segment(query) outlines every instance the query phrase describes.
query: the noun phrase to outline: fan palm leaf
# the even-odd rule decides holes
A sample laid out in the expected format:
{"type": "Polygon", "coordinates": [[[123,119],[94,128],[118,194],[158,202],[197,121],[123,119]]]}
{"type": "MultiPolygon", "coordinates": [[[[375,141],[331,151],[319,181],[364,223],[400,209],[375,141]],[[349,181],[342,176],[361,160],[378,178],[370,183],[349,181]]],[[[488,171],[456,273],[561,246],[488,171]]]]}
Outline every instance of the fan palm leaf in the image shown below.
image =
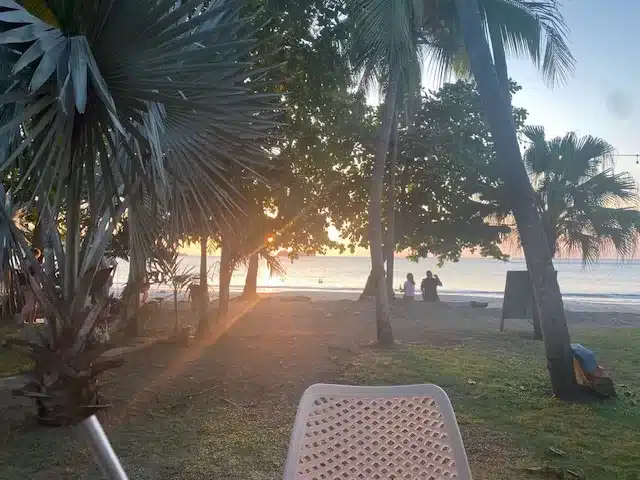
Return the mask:
{"type": "Polygon", "coordinates": [[[602,253],[613,251],[621,257],[628,257],[634,255],[640,226],[640,213],[636,209],[639,200],[636,180],[627,172],[615,173],[612,168],[605,168],[612,160],[613,147],[602,139],[590,136],[579,137],[573,132],[546,141],[543,127],[525,127],[523,133],[531,142],[525,151],[524,160],[538,198],[538,208],[543,220],[548,241],[552,252],[570,255],[580,254],[585,263],[596,261],[602,253]]]}

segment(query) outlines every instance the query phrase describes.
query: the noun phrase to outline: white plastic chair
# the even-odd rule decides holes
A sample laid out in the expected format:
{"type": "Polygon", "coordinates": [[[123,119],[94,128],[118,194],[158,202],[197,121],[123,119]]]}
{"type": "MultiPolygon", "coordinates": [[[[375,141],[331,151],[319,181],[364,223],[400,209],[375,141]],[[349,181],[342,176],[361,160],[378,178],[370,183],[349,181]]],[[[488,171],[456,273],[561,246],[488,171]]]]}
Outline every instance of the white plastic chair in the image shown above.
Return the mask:
{"type": "Polygon", "coordinates": [[[380,387],[316,384],[306,390],[299,404],[286,462],[284,480],[334,480],[447,479],[472,480],[461,436],[449,398],[440,387],[431,384],[380,387]]]}

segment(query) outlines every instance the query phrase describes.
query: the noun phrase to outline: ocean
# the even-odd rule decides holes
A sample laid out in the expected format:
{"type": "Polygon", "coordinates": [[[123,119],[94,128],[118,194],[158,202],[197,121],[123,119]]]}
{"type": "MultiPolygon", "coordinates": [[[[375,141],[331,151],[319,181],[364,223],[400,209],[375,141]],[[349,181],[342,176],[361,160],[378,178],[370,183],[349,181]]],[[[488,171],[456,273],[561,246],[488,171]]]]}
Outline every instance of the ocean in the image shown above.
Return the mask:
{"type": "MultiPolygon", "coordinates": [[[[565,302],[597,305],[620,306],[622,311],[640,309],[640,294],[637,287],[640,283],[640,261],[628,261],[604,260],[594,265],[584,266],[580,260],[556,260],[554,264],[558,273],[558,279],[565,302]]],[[[307,256],[291,262],[288,258],[280,258],[287,272],[286,278],[270,277],[265,265],[261,263],[258,275],[258,284],[260,292],[298,292],[343,294],[350,297],[361,292],[370,270],[370,261],[368,257],[345,256],[307,256]]],[[[416,263],[403,258],[395,258],[394,285],[396,289],[404,282],[407,273],[413,273],[418,284],[428,269],[439,275],[443,285],[439,290],[442,294],[465,298],[470,297],[501,301],[504,289],[507,270],[525,270],[524,260],[514,259],[507,262],[478,258],[464,258],[456,263],[447,263],[439,269],[435,259],[423,259],[416,263]]],[[[119,262],[113,287],[118,290],[126,283],[128,268],[127,262],[119,262]]],[[[232,275],[231,286],[232,292],[242,291],[247,268],[241,267],[232,275]]],[[[208,261],[212,286],[216,289],[219,257],[209,256],[208,261]]],[[[199,257],[183,255],[181,259],[185,267],[193,269],[193,273],[199,272],[199,257]]],[[[165,286],[153,286],[151,294],[164,295],[171,290],[165,286]]]]}

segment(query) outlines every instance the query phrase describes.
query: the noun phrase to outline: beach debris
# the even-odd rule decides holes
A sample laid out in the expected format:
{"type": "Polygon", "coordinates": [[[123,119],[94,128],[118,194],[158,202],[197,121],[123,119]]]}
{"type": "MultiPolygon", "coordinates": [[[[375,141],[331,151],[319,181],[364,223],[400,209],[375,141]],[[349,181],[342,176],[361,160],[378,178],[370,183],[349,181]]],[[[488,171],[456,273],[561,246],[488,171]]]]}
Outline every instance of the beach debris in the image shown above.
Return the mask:
{"type": "Polygon", "coordinates": [[[469,378],[467,381],[468,384],[472,385],[476,385],[478,383],[474,380],[469,378]]]}
{"type": "Polygon", "coordinates": [[[567,469],[555,467],[547,466],[542,467],[527,467],[523,469],[525,471],[529,473],[536,474],[539,476],[547,478],[554,478],[560,480],[586,480],[586,476],[580,474],[574,471],[567,469]]]}
{"type": "Polygon", "coordinates": [[[561,456],[567,455],[566,454],[566,452],[558,448],[554,447],[548,447],[548,450],[556,455],[561,456]]]}
{"type": "Polygon", "coordinates": [[[474,301],[470,301],[469,303],[471,308],[481,308],[483,309],[488,307],[488,302],[482,302],[474,301]]]}

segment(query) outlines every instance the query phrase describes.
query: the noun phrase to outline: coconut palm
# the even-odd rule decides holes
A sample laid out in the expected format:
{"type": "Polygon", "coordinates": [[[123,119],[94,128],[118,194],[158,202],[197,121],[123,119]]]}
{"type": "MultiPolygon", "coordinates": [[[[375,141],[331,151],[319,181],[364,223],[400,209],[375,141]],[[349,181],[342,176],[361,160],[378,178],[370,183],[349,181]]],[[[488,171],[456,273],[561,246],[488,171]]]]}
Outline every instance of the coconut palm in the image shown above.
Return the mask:
{"type": "MultiPolygon", "coordinates": [[[[420,88],[422,60],[427,58],[435,74],[442,79],[453,71],[468,72],[467,56],[465,52],[457,12],[457,3],[453,0],[433,2],[422,0],[352,0],[350,14],[352,36],[350,48],[354,69],[364,87],[376,83],[384,93],[384,101],[381,111],[381,123],[372,173],[369,204],[369,235],[372,269],[369,285],[374,285],[376,293],[376,322],[379,343],[391,343],[393,339],[389,317],[389,309],[385,285],[384,258],[382,243],[382,193],[384,186],[385,162],[389,148],[391,136],[402,111],[409,126],[412,122],[412,102],[420,88]]],[[[565,42],[566,29],[554,2],[529,2],[522,0],[483,0],[479,3],[483,24],[489,25],[495,47],[495,55],[505,57],[506,53],[518,55],[528,54],[550,80],[569,74],[574,62],[565,42]]],[[[389,239],[393,239],[393,222],[388,222],[389,239]]],[[[508,78],[505,60],[501,77],[508,78]]],[[[389,177],[392,186],[395,172],[392,168],[389,177]]],[[[388,257],[393,254],[393,246],[389,245],[388,257]]]]}
{"type": "Polygon", "coordinates": [[[533,187],[537,196],[537,207],[543,222],[550,254],[580,255],[585,263],[596,261],[601,253],[613,250],[621,257],[627,257],[634,254],[640,225],[640,212],[634,208],[638,205],[637,183],[628,172],[614,173],[611,163],[614,148],[602,139],[590,136],[579,137],[572,131],[563,136],[546,140],[544,128],[535,125],[523,128],[523,133],[530,142],[524,154],[524,160],[530,174],[533,187]]]}
{"type": "Polygon", "coordinates": [[[114,362],[100,361],[101,349],[91,342],[91,334],[105,308],[99,303],[86,310],[89,285],[117,222],[126,211],[130,231],[132,268],[143,266],[146,256],[134,253],[153,244],[153,216],[137,214],[141,196],[165,211],[186,192],[204,212],[234,209],[233,188],[226,182],[228,165],[250,166],[262,157],[261,143],[272,123],[269,116],[274,110],[270,96],[255,93],[265,88],[250,53],[254,47],[247,20],[239,17],[243,1],[221,0],[178,2],[167,0],[96,0],[88,3],[65,0],[19,2],[0,0],[0,148],[9,153],[0,161],[0,169],[12,168],[23,153],[29,152],[29,164],[22,181],[31,185],[38,202],[46,202],[55,218],[63,203],[65,207],[64,244],[54,228],[55,263],[60,267],[55,279],[42,274],[24,239],[10,223],[11,218],[5,209],[1,213],[4,252],[32,265],[36,273],[29,280],[44,311],[48,326],[33,339],[19,343],[36,358],[36,369],[23,393],[37,399],[41,420],[57,424],[82,420],[103,406],[98,391],[97,376],[114,362]],[[88,209],[91,221],[87,229],[81,229],[80,209],[88,209]]]}
{"type": "Polygon", "coordinates": [[[561,295],[539,212],[536,208],[536,196],[528,177],[519,148],[510,99],[504,92],[497,75],[485,34],[484,23],[477,0],[455,0],[471,69],[481,98],[495,146],[497,157],[507,192],[511,209],[515,217],[532,283],[535,298],[542,324],[548,368],[554,393],[561,398],[571,398],[576,391],[571,347],[561,295]]]}

